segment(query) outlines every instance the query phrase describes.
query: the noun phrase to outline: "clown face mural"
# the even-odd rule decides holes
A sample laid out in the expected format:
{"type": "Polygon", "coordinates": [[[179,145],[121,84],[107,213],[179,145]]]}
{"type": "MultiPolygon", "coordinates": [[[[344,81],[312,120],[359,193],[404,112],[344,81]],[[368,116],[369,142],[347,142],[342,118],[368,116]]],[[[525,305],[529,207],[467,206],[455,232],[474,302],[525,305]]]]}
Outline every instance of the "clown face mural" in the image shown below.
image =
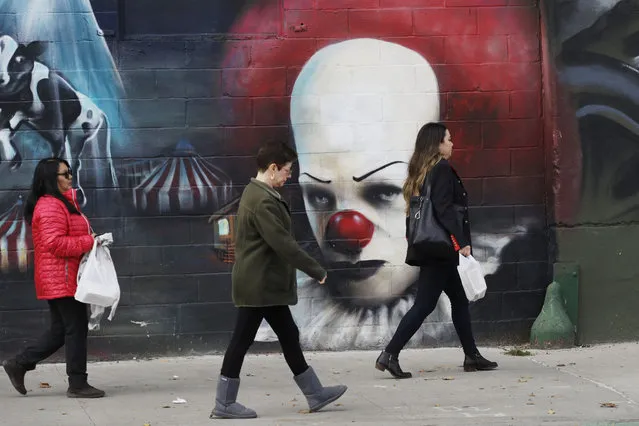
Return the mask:
{"type": "MultiPolygon", "coordinates": [[[[424,123],[439,120],[439,100],[437,79],[430,64],[416,52],[396,44],[372,39],[356,39],[335,44],[318,51],[303,68],[293,88],[290,112],[296,147],[299,153],[300,183],[309,222],[330,274],[325,288],[302,280],[300,287],[302,301],[297,309],[297,320],[304,330],[302,334],[306,346],[324,348],[368,347],[387,338],[411,304],[418,269],[404,264],[407,245],[405,237],[405,207],[401,189],[418,130],[424,123]]],[[[425,337],[440,338],[447,330],[450,317],[447,300],[443,299],[416,341],[425,337]]]]}
{"type": "Polygon", "coordinates": [[[406,291],[416,278],[417,271],[403,264],[406,248],[404,217],[404,205],[401,188],[419,127],[429,121],[437,121],[439,117],[439,101],[437,80],[431,67],[419,54],[398,45],[373,39],[358,39],[335,44],[320,51],[305,65],[294,86],[291,104],[291,118],[296,146],[300,155],[300,182],[303,192],[306,211],[314,234],[331,272],[330,291],[336,297],[347,298],[349,302],[362,306],[375,306],[392,300],[406,291]]]}
{"type": "MultiPolygon", "coordinates": [[[[329,274],[326,285],[321,286],[303,276],[298,279],[300,302],[294,309],[304,346],[314,349],[375,348],[389,340],[402,317],[414,302],[418,269],[404,264],[407,245],[405,234],[405,206],[402,194],[402,186],[419,128],[428,121],[439,121],[440,107],[438,80],[428,61],[412,50],[397,44],[373,39],[354,39],[330,45],[314,54],[300,72],[292,92],[290,114],[295,142],[299,155],[299,181],[309,222],[329,274]]],[[[500,252],[511,241],[513,233],[526,231],[522,226],[518,228],[475,232],[473,236],[474,250],[488,275],[498,269],[500,252]]],[[[449,300],[442,294],[437,307],[410,343],[417,345],[454,341],[449,300]]],[[[262,341],[276,340],[272,331],[265,322],[256,338],[262,341]]]]}

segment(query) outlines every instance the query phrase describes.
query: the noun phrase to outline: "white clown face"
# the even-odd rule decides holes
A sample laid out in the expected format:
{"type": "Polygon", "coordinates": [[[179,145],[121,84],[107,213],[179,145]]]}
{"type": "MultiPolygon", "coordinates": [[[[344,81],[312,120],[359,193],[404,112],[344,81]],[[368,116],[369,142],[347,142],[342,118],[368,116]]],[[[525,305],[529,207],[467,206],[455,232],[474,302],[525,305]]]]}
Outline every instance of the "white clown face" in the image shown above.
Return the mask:
{"type": "Polygon", "coordinates": [[[315,236],[332,271],[327,282],[331,287],[331,293],[338,297],[352,297],[355,304],[376,305],[390,301],[403,294],[416,279],[418,270],[404,264],[407,245],[405,237],[405,206],[402,194],[402,185],[407,173],[407,163],[412,153],[419,128],[428,121],[439,121],[439,100],[437,79],[430,64],[416,52],[396,44],[372,39],[354,39],[331,45],[317,52],[302,69],[293,89],[291,104],[291,118],[297,150],[299,154],[300,178],[307,214],[315,236]]]}

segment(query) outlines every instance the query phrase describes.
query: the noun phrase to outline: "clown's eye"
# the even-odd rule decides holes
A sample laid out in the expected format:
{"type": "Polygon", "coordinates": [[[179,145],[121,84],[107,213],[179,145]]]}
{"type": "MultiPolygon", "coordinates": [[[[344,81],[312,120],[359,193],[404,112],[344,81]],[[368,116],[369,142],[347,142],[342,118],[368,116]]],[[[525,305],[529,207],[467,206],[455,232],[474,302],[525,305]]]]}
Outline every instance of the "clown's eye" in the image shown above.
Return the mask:
{"type": "Polygon", "coordinates": [[[401,188],[395,185],[384,183],[378,183],[367,186],[363,193],[366,200],[372,205],[376,207],[384,207],[389,205],[394,202],[401,193],[401,188]]]}
{"type": "Polygon", "coordinates": [[[306,186],[304,190],[307,201],[312,207],[315,210],[325,211],[334,209],[336,202],[335,196],[332,192],[327,190],[320,187],[312,186],[306,186]]]}

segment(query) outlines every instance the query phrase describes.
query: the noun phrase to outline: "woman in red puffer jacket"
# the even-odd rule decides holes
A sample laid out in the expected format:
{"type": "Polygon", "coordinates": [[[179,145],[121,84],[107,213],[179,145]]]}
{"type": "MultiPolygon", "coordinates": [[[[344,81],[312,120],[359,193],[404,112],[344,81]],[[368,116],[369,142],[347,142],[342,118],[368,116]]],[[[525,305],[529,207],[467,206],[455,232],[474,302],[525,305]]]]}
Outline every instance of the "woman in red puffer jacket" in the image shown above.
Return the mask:
{"type": "Polygon", "coordinates": [[[51,326],[34,345],[27,347],[13,359],[3,362],[3,366],[16,390],[23,395],[27,392],[24,383],[25,372],[35,369],[36,364],[52,355],[64,345],[69,386],[66,395],[71,398],[98,398],[104,396],[104,392],[89,385],[87,381],[87,346],[88,324],[87,305],[75,300],[74,296],[77,288],[77,275],[81,257],[92,249],[95,237],[88,220],[80,211],[75,191],[72,187],[72,171],[66,161],[58,158],[40,160],[35,171],[31,191],[25,206],[24,217],[31,226],[34,248],[35,285],[37,298],[48,302],[51,316],[51,326]]]}

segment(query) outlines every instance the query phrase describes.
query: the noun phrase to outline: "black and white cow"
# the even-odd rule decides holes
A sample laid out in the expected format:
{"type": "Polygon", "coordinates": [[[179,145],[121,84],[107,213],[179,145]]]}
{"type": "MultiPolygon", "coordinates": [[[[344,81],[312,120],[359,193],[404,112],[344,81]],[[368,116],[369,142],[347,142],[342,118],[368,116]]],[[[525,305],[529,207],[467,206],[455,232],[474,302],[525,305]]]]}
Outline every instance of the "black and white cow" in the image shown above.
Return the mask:
{"type": "Polygon", "coordinates": [[[59,73],[50,69],[38,59],[46,50],[46,44],[37,41],[26,44],[21,44],[11,37],[3,34],[0,38],[0,160],[9,163],[13,171],[22,165],[22,157],[14,139],[17,131],[24,125],[38,132],[49,144],[53,155],[65,158],[71,165],[75,173],[74,184],[77,188],[83,204],[87,202],[82,187],[81,156],[84,163],[93,162],[89,167],[95,179],[92,183],[99,187],[117,187],[117,180],[112,164],[110,150],[110,130],[107,116],[91,99],[79,92],[59,73]],[[83,154],[83,150],[90,147],[89,152],[83,154]]]}

